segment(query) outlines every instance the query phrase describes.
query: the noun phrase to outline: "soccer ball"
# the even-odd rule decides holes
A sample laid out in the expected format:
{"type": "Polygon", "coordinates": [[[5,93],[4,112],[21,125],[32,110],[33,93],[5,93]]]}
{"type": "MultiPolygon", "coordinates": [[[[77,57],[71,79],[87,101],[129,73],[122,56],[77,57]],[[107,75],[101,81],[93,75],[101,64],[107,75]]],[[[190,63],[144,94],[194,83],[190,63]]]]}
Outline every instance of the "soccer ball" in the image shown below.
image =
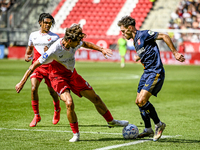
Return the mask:
{"type": "Polygon", "coordinates": [[[122,134],[125,139],[136,139],[139,134],[139,131],[136,125],[133,124],[129,124],[123,128],[122,133],[122,134]]]}

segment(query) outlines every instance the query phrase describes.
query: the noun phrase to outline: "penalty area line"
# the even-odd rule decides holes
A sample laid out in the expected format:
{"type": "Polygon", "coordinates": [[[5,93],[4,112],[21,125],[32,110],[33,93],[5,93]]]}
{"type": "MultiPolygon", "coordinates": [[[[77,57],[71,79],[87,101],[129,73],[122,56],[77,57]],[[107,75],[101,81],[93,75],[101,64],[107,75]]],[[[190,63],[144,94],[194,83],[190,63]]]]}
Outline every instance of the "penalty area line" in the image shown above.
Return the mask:
{"type": "MultiPolygon", "coordinates": [[[[105,147],[101,148],[94,149],[97,150],[108,150],[121,147],[133,145],[146,142],[151,141],[153,140],[151,139],[147,139],[145,140],[141,140],[127,143],[115,145],[105,147]]],[[[170,136],[164,136],[164,135],[160,138],[164,139],[162,138],[171,138],[179,136],[180,136],[182,135],[170,136]]]]}

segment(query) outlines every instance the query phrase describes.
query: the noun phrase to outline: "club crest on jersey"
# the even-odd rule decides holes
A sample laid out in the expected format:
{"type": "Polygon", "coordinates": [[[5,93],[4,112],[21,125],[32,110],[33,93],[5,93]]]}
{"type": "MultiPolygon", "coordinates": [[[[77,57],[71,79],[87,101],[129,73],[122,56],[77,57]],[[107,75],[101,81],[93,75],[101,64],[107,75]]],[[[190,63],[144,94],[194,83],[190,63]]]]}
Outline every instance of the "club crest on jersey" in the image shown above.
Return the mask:
{"type": "Polygon", "coordinates": [[[44,59],[46,59],[48,56],[47,52],[46,54],[45,52],[42,57],[44,59]]]}
{"type": "Polygon", "coordinates": [[[149,35],[153,35],[154,33],[154,32],[149,30],[148,33],[149,35]]]}
{"type": "Polygon", "coordinates": [[[50,37],[46,40],[51,41],[51,37],[50,37]]]}
{"type": "Polygon", "coordinates": [[[139,38],[137,42],[139,46],[141,43],[139,38]]]}

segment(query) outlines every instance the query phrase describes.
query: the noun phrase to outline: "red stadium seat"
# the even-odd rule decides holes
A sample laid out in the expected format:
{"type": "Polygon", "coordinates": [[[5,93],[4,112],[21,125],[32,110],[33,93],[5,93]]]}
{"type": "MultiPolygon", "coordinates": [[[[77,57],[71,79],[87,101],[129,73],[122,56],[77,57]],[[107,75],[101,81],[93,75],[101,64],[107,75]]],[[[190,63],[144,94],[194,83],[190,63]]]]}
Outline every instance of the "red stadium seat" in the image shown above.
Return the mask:
{"type": "MultiPolygon", "coordinates": [[[[94,36],[96,35],[101,36],[106,35],[107,30],[108,30],[123,6],[126,1],[127,0],[102,0],[98,3],[93,3],[93,0],[78,0],[73,8],[70,12],[68,16],[64,20],[60,28],[64,28],[69,26],[73,23],[78,23],[81,19],[85,19],[86,23],[83,27],[84,32],[86,32],[88,36],[94,36]]],[[[152,7],[152,3],[148,0],[139,0],[137,6],[136,4],[136,8],[132,10],[131,16],[136,19],[137,24],[137,27],[140,27],[144,21],[148,13],[152,7]]],[[[62,2],[57,7],[52,14],[56,15],[62,5],[64,4],[65,0],[61,0],[62,2]]]]}
{"type": "Polygon", "coordinates": [[[68,17],[66,17],[66,18],[62,25],[63,28],[69,24],[69,21],[66,21],[66,20],[70,19],[70,21],[77,22],[81,20],[79,19],[84,19],[86,20],[86,24],[84,26],[84,31],[88,33],[86,34],[92,35],[96,35],[94,34],[101,35],[106,35],[106,33],[108,29],[114,20],[116,16],[119,12],[126,0],[108,0],[110,1],[105,0],[101,0],[100,3],[93,3],[93,0],[79,0],[74,7],[70,13],[68,17]],[[96,31],[99,30],[101,31],[96,31]]]}

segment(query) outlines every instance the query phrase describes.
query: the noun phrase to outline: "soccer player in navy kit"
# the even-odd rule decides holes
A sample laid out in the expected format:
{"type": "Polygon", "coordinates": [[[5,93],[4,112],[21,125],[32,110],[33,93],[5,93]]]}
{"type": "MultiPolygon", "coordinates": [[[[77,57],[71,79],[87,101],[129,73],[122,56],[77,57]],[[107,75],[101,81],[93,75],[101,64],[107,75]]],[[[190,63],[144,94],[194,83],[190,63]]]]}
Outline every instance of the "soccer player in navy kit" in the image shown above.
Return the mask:
{"type": "Polygon", "coordinates": [[[169,36],[165,34],[160,33],[147,30],[140,31],[135,28],[135,19],[129,16],[125,16],[117,23],[124,37],[128,40],[132,38],[134,40],[134,44],[136,51],[138,55],[134,57],[136,61],[140,60],[144,67],[144,72],[140,80],[138,87],[136,101],[137,106],[139,107],[140,113],[145,125],[145,128],[143,132],[139,134],[138,138],[149,137],[153,137],[153,141],[157,141],[162,135],[163,130],[165,129],[166,125],[165,123],[161,122],[153,105],[148,101],[151,95],[157,96],[157,94],[161,89],[164,81],[165,75],[165,71],[161,60],[160,55],[159,49],[155,41],[156,40],[163,40],[168,46],[172,52],[176,60],[182,62],[186,60],[183,55],[177,52],[169,36]],[[154,121],[155,125],[155,134],[151,127],[150,117],[154,121]]]}

